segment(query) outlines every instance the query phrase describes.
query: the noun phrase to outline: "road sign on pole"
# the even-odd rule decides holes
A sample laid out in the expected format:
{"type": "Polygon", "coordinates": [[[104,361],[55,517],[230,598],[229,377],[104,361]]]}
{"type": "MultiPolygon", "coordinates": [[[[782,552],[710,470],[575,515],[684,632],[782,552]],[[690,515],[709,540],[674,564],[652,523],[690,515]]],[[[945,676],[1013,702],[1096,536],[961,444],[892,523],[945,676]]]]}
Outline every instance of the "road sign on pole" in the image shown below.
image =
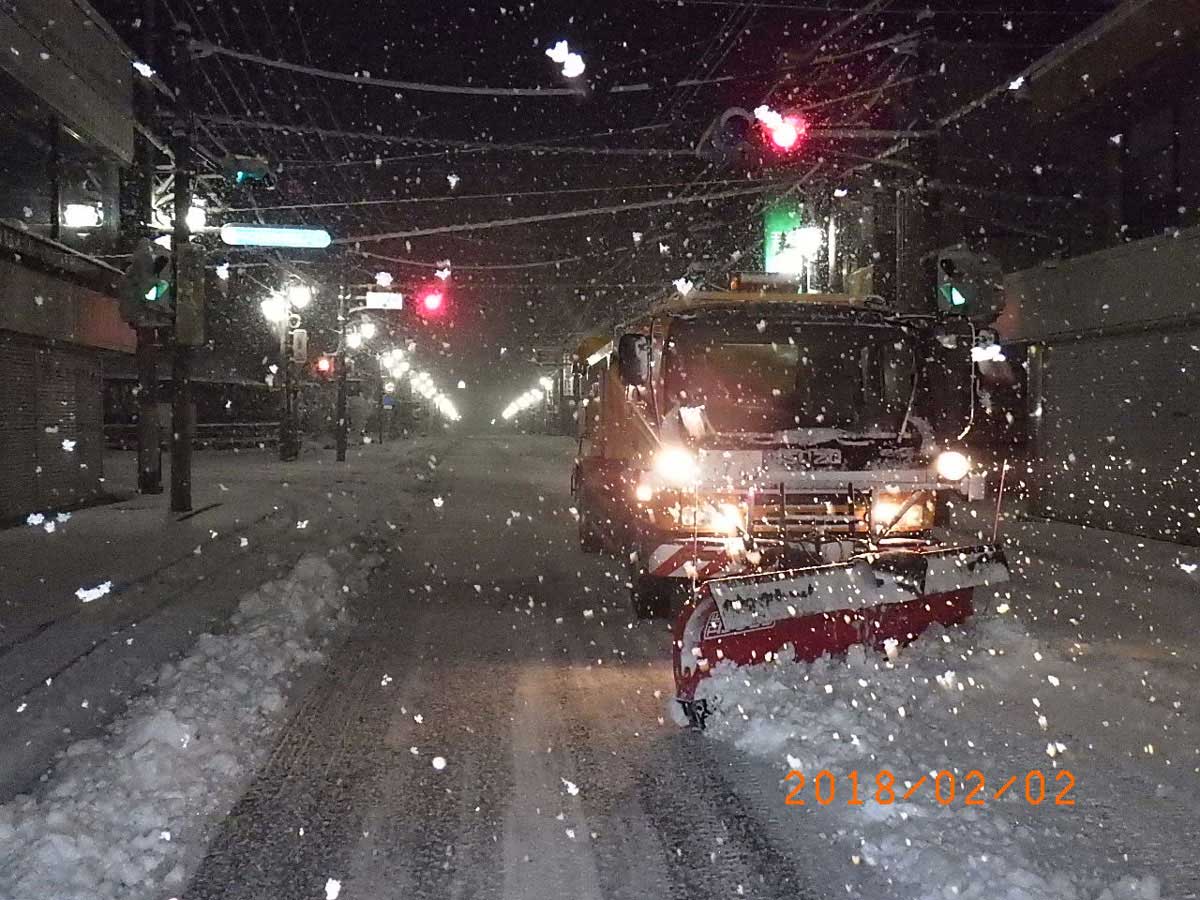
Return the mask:
{"type": "Polygon", "coordinates": [[[237,246],[322,249],[329,246],[332,240],[329,232],[324,229],[314,228],[271,226],[229,223],[222,226],[220,230],[222,241],[227,244],[237,246]]]}
{"type": "Polygon", "coordinates": [[[365,297],[365,305],[367,309],[390,310],[403,310],[403,295],[398,292],[369,290],[365,297]]]}
{"type": "Polygon", "coordinates": [[[308,331],[305,329],[297,328],[292,331],[291,359],[295,364],[303,365],[307,363],[308,349],[308,331]]]}

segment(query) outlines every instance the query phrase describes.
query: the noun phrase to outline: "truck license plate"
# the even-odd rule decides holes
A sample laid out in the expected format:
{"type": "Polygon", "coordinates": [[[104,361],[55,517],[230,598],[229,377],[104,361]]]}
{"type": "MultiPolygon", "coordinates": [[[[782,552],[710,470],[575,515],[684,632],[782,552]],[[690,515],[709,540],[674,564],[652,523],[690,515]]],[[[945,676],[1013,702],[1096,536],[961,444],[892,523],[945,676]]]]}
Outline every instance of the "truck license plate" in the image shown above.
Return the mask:
{"type": "Polygon", "coordinates": [[[800,469],[830,467],[840,467],[843,462],[842,450],[836,448],[790,448],[764,452],[764,462],[768,465],[780,465],[788,469],[800,469]]]}

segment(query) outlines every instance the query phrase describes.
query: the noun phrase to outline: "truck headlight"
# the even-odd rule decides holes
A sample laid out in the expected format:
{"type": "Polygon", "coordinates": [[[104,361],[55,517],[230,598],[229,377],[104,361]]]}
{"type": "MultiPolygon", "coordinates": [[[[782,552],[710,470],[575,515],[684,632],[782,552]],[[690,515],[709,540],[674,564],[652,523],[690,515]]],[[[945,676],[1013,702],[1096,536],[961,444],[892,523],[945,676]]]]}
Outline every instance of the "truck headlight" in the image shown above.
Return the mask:
{"type": "Polygon", "coordinates": [[[871,508],[871,519],[872,529],[877,533],[883,532],[900,515],[899,519],[892,527],[892,533],[899,533],[923,531],[933,526],[933,508],[929,500],[919,497],[901,514],[901,510],[909,499],[909,495],[883,494],[875,496],[871,508]]]}
{"type": "Polygon", "coordinates": [[[711,507],[708,512],[708,518],[713,531],[732,536],[737,535],[741,530],[745,530],[745,516],[742,509],[735,503],[720,503],[711,507]]]}
{"type": "Polygon", "coordinates": [[[947,450],[939,454],[935,461],[935,469],[939,477],[949,481],[956,482],[966,477],[970,469],[970,460],[961,451],[947,450]]]}
{"type": "Polygon", "coordinates": [[[701,502],[698,506],[688,502],[674,503],[665,507],[664,514],[678,527],[689,530],[693,529],[705,533],[733,537],[747,530],[748,511],[745,504],[730,502],[701,502]]]}
{"type": "Polygon", "coordinates": [[[662,448],[654,458],[654,471],[666,482],[677,487],[689,487],[695,484],[699,475],[699,465],[695,455],[685,447],[679,446],[668,446],[662,448]]]}

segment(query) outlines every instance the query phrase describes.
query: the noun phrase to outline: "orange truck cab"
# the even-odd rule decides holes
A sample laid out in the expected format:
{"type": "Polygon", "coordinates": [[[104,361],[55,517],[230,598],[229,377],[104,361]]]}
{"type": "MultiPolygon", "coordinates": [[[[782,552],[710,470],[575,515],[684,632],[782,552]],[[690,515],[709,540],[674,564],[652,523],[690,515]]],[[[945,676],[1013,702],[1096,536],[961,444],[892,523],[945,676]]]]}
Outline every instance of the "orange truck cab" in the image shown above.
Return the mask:
{"type": "Polygon", "coordinates": [[[864,552],[932,547],[948,502],[982,496],[983,483],[960,444],[972,424],[974,404],[973,329],[959,317],[896,315],[879,300],[839,294],[803,294],[768,277],[745,279],[730,291],[696,292],[658,304],[619,331],[612,342],[592,347],[576,368],[591,391],[580,412],[580,447],[574,481],[582,547],[623,553],[631,562],[632,603],[640,617],[672,615],[701,581],[721,576],[841,562],[864,552]]]}

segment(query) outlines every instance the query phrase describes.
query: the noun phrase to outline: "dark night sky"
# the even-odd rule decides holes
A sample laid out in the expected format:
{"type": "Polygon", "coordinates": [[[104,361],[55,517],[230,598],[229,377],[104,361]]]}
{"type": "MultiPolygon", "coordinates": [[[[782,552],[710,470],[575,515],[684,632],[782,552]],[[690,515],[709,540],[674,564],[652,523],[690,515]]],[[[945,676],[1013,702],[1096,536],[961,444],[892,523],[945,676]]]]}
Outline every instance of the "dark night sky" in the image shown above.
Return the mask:
{"type": "MultiPolygon", "coordinates": [[[[777,101],[793,106],[823,103],[807,114],[814,124],[881,124],[918,89],[952,107],[972,94],[951,72],[922,70],[923,60],[887,48],[867,54],[863,47],[900,34],[918,32],[948,48],[996,58],[996,71],[1014,71],[1103,12],[1110,2],[1047,0],[882,3],[878,15],[862,17],[819,50],[825,55],[859,51],[837,63],[781,70],[785,54],[818,50],[814,40],[860,7],[856,0],[750,3],[733,0],[578,0],[423,2],[384,0],[210,0],[159,0],[158,30],[163,35],[176,20],[189,23],[196,38],[259,55],[342,72],[451,85],[549,87],[566,83],[543,51],[564,37],[585,58],[591,97],[511,99],[403,92],[331,81],[217,57],[200,60],[193,83],[199,110],[233,118],[381,135],[482,142],[565,144],[595,148],[691,148],[712,119],[732,104],[751,108],[785,76],[777,101]],[[844,94],[876,86],[894,70],[921,80],[864,113],[862,99],[828,103],[844,94]],[[672,82],[694,76],[737,76],[733,81],[680,90],[672,82]],[[649,81],[652,91],[611,96],[607,86],[649,81]]],[[[838,151],[869,152],[876,147],[811,145],[801,157],[767,167],[721,168],[691,157],[653,158],[426,147],[210,124],[201,141],[236,152],[263,154],[283,163],[277,191],[225,193],[215,199],[235,207],[259,206],[263,221],[321,223],[340,237],[497,219],[731,189],[755,178],[781,179],[809,169],[814,156],[826,161],[814,184],[846,164],[838,151]],[[413,201],[315,209],[269,207],[368,200],[413,201]],[[477,194],[503,194],[492,199],[461,199],[477,194]]],[[[450,379],[505,386],[483,405],[503,406],[501,395],[533,383],[528,351],[604,322],[685,272],[688,262],[707,255],[722,262],[738,247],[754,245],[760,197],[548,223],[362,244],[360,249],[426,264],[449,258],[455,265],[452,324],[439,335],[417,328],[450,379]],[[522,265],[572,257],[560,266],[472,270],[465,267],[522,265]]],[[[432,277],[429,266],[385,263],[342,251],[302,268],[321,282],[364,282],[379,268],[392,270],[401,286],[414,287],[432,277]]],[[[97,7],[139,51],[144,34],[129,13],[133,0],[98,0],[97,7]]],[[[169,59],[155,61],[172,84],[169,59]]]]}

